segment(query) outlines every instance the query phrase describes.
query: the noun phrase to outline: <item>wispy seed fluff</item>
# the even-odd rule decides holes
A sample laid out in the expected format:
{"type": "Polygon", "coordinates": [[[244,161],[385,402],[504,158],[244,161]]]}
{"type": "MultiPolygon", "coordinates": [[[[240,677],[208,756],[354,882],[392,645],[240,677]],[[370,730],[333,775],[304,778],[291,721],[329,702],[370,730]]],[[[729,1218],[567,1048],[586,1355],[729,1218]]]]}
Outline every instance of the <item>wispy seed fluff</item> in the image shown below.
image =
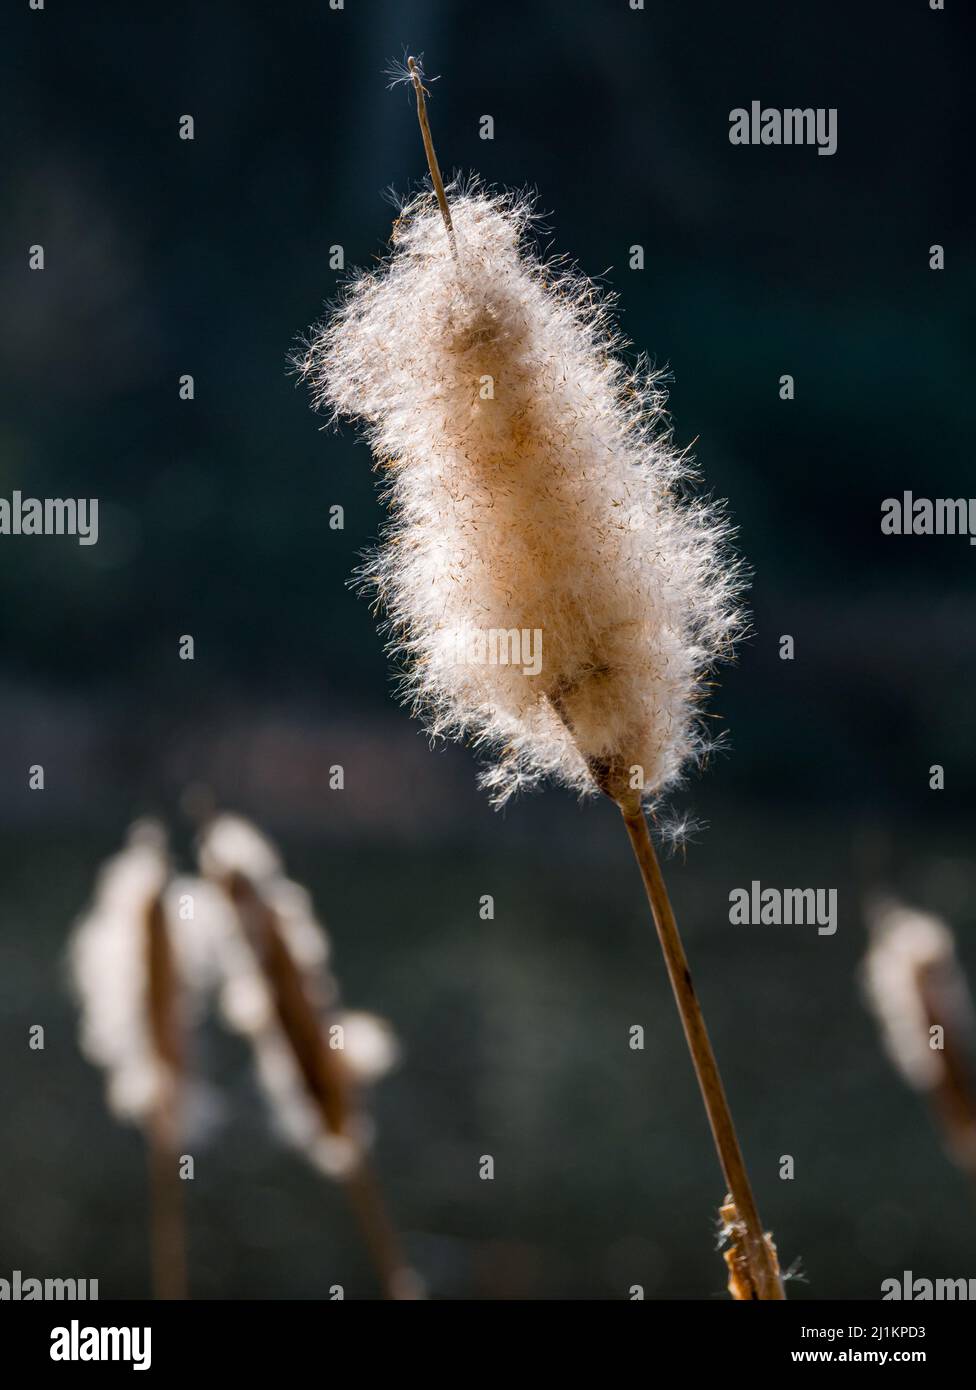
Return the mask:
{"type": "Polygon", "coordinates": [[[668,786],[707,745],[698,709],[704,675],[730,648],[742,625],[735,603],[741,576],[726,554],[727,526],[715,505],[679,495],[691,469],[670,445],[660,383],[643,360],[630,369],[618,354],[623,344],[608,320],[608,299],[562,262],[543,263],[528,245],[533,213],[524,198],[473,191],[451,201],[461,271],[455,269],[443,223],[431,198],[421,196],[404,210],[394,231],[392,256],[376,271],[356,278],[336,315],[314,334],[300,363],[319,408],[362,421],[377,464],[384,471],[390,516],[379,548],[361,572],[384,611],[404,673],[404,692],[434,735],[469,737],[491,755],[483,780],[497,803],[548,776],[582,793],[639,786],[648,799],[668,786]]]}

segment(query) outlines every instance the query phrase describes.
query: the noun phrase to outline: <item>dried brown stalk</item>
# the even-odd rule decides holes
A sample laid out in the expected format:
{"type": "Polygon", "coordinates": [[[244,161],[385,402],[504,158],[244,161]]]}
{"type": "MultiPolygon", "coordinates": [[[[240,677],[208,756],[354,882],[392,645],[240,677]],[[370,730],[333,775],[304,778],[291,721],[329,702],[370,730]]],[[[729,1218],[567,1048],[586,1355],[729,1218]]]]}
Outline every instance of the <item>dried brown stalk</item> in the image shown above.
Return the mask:
{"type": "MultiPolygon", "coordinates": [[[[752,1289],[749,1297],[764,1300],[783,1300],[785,1295],[772,1240],[763,1230],[732,1116],[673,912],[639,798],[634,794],[629,801],[624,796],[617,802],[642,876],[715,1145],[736,1214],[736,1251],[737,1287],[752,1289]]],[[[736,1299],[744,1295],[733,1291],[730,1276],[730,1291],[736,1299]]]]}
{"type": "Polygon", "coordinates": [[[417,113],[432,182],[449,240],[451,251],[456,267],[461,270],[452,218],[439,165],[433,143],[426,107],[426,93],[423,83],[421,70],[415,59],[411,56],[406,61],[416,95],[417,113]]]}
{"type": "MultiPolygon", "coordinates": [[[[782,1300],[786,1299],[773,1241],[763,1229],[730,1109],[667,890],[647,824],[639,792],[630,788],[627,770],[620,762],[602,763],[588,762],[595,784],[618,806],[641,874],[723,1174],[730,1194],[725,1205],[735,1212],[735,1272],[734,1288],[731,1262],[729,1291],[735,1299],[782,1300]]],[[[567,690],[549,693],[549,701],[569,730],[573,731],[566,709],[567,690]]]]}
{"type": "MultiPolygon", "coordinates": [[[[749,1239],[748,1234],[731,1195],[727,1196],[719,1211],[722,1222],[722,1238],[727,1247],[723,1252],[728,1271],[728,1291],[733,1301],[754,1301],[764,1298],[755,1281],[754,1262],[748,1257],[749,1239]]],[[[767,1258],[766,1263],[779,1279],[779,1267],[776,1248],[768,1232],[764,1237],[767,1258]]]]}
{"type": "Polygon", "coordinates": [[[156,896],[146,909],[147,1017],[149,1032],[162,1075],[159,1093],[146,1122],[150,1195],[150,1224],[154,1296],[162,1300],[179,1300],[187,1298],[185,1219],[182,1185],[179,1172],[180,1101],[185,1068],[185,1046],[180,1008],[180,985],[161,894],[156,896]]]}

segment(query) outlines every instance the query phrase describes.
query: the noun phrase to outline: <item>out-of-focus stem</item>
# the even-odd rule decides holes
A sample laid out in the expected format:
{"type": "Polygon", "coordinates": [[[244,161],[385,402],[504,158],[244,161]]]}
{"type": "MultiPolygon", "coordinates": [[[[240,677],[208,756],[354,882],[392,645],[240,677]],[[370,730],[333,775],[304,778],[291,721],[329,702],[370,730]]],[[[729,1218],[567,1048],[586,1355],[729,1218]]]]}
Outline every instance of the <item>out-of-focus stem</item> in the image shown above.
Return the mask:
{"type": "Polygon", "coordinates": [[[159,1300],[182,1300],[187,1298],[184,1201],[178,1167],[180,1158],[172,1139],[172,1125],[168,1117],[160,1116],[150,1121],[147,1142],[150,1196],[150,1229],[152,1272],[154,1296],[159,1300]]]}
{"type": "Polygon", "coordinates": [[[161,895],[150,904],[146,912],[147,1006],[149,1030],[161,1075],[158,1097],[146,1127],[149,1177],[151,1262],[155,1298],[162,1300],[181,1300],[187,1297],[184,1202],[179,1171],[179,1112],[181,1084],[185,1066],[184,1043],[180,1013],[179,983],[161,895]]]}

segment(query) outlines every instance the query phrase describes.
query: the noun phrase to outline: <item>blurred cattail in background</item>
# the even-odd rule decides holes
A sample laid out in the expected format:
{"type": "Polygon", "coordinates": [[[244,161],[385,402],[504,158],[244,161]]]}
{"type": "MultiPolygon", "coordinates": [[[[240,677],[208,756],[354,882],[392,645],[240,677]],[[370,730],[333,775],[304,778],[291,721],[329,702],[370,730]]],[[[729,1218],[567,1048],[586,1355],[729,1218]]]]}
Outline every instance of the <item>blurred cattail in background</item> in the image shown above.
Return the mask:
{"type": "Polygon", "coordinates": [[[865,997],[879,1024],[886,1052],[907,1084],[927,1099],[950,1158],[976,1182],[976,1012],[969,986],[956,954],[952,932],[941,919],[889,899],[872,901],[866,910],[871,940],[861,973],[865,997]]]}
{"type": "Polygon", "coordinates": [[[280,1130],[324,1172],[344,1183],[388,1297],[418,1297],[419,1281],[405,1263],[367,1159],[371,1133],[362,1090],[393,1067],[398,1049],[390,1027],[372,1014],[340,1010],[336,983],[328,968],[328,941],[303,888],[284,877],[276,851],[254,826],[235,816],[213,818],[200,840],[201,877],[173,877],[163,828],[152,821],[136,822],[123,849],[99,871],[92,906],[75,926],[69,948],[70,976],[81,1007],[80,1044],[86,1057],[105,1071],[108,1102],[114,1114],[143,1128],[149,1149],[154,1287],[159,1298],[186,1297],[186,1261],[179,1147],[189,1132],[200,1134],[217,1109],[212,1090],[191,1076],[187,1063],[187,1030],[217,991],[224,1020],[252,1043],[260,1081],[280,1130]]]}
{"type": "Polygon", "coordinates": [[[381,1077],[396,1060],[397,1046],[388,1025],[370,1014],[340,1011],[336,982],[328,968],[328,941],[304,889],[285,877],[275,848],[252,824],[236,816],[222,815],[211,821],[200,839],[201,872],[224,895],[224,906],[208,913],[220,975],[221,1009],[227,1024],[248,1038],[254,1050],[259,1078],[280,1130],[324,1173],[342,1182],[361,1226],[387,1297],[408,1299],[419,1295],[419,1282],[407,1264],[367,1158],[371,1129],[363,1102],[363,1087],[381,1077]]]}
{"type": "Polygon", "coordinates": [[[596,287],[560,261],[542,263],[527,244],[533,214],[523,198],[458,188],[449,204],[430,138],[421,68],[410,58],[403,77],[413,83],[436,201],[423,195],[404,208],[394,231],[392,255],[378,270],[355,279],[336,315],[313,336],[298,363],[319,408],[361,420],[383,478],[391,519],[362,576],[386,615],[406,695],[432,734],[468,738],[488,755],[482,781],[497,803],[549,777],[583,795],[603,792],[618,805],[637,856],[738,1222],[754,1298],[782,1299],[782,1286],[759,1216],[643,812],[710,746],[699,712],[707,674],[741,631],[739,568],[726,552],[728,526],[717,507],[683,494],[690,466],[670,445],[660,384],[642,361],[629,370],[617,354],[621,344],[596,287]]]}
{"type": "Polygon", "coordinates": [[[86,1057],[105,1071],[108,1104],[117,1118],[138,1124],[145,1134],[149,1153],[152,1259],[155,1291],[158,1298],[186,1297],[184,1217],[179,1172],[179,1148],[187,1123],[186,1032],[190,1014],[192,986],[184,968],[189,922],[182,922],[174,896],[167,890],[170,874],[165,833],[154,821],[133,824],[125,848],[101,866],[91,909],[76,923],[69,949],[69,968],[81,1009],[80,1044],[86,1057]]]}

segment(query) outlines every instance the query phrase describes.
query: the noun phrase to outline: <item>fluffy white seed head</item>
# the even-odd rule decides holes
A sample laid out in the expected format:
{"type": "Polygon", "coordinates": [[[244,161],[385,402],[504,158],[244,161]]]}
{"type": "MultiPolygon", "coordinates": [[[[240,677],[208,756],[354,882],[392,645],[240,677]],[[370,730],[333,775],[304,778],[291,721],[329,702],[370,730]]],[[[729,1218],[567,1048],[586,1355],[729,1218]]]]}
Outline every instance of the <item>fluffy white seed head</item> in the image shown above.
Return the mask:
{"type": "Polygon", "coordinates": [[[670,785],[705,744],[698,707],[704,673],[729,650],[742,624],[734,602],[741,578],[724,553],[728,529],[714,506],[678,496],[689,469],[669,445],[660,384],[643,363],[627,368],[596,288],[558,263],[543,264],[527,245],[531,211],[525,200],[472,190],[451,200],[461,271],[454,268],[443,224],[430,198],[419,198],[398,220],[392,256],[378,271],[357,278],[338,312],[314,335],[300,364],[320,408],[363,421],[377,464],[384,472],[391,515],[380,547],[362,573],[386,612],[407,695],[434,734],[470,738],[490,753],[483,780],[498,802],[548,776],[585,794],[594,789],[594,770],[649,797],[670,785]]]}
{"type": "Polygon", "coordinates": [[[147,919],[153,905],[163,892],[169,872],[163,829],[152,821],[134,824],[125,847],[101,866],[91,907],[77,922],[68,948],[69,973],[81,1008],[80,1046],[87,1059],[105,1071],[107,1098],[113,1113],[120,1119],[141,1123],[165,1095],[171,1079],[168,1067],[154,1049],[147,1008],[148,984],[147,919]]]}

